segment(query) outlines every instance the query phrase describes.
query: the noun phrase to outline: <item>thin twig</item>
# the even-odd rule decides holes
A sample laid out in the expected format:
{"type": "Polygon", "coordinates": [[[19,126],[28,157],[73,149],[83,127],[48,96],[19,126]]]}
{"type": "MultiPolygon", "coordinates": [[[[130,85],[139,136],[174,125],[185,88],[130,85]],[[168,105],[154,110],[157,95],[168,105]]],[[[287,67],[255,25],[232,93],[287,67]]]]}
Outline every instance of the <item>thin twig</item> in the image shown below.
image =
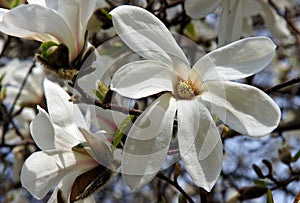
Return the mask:
{"type": "Polygon", "coordinates": [[[158,173],[156,176],[162,180],[166,181],[168,183],[176,188],[190,203],[194,203],[194,202],[190,196],[185,192],[177,182],[173,181],[167,177],[162,174],[163,173],[158,173]]]}
{"type": "Polygon", "coordinates": [[[104,109],[109,109],[127,114],[138,116],[142,114],[144,112],[142,111],[137,109],[129,108],[125,107],[110,103],[104,103],[101,101],[92,97],[89,95],[77,85],[76,84],[76,89],[79,93],[80,94],[79,97],[75,97],[75,99],[74,103],[80,103],[93,104],[104,109]]]}
{"type": "MultiPolygon", "coordinates": [[[[13,115],[14,110],[17,102],[19,98],[20,97],[26,83],[28,78],[32,71],[35,66],[35,62],[34,60],[26,75],[23,80],[17,95],[16,96],[9,111],[6,114],[6,119],[4,123],[3,122],[2,131],[2,138],[1,143],[4,143],[5,138],[4,138],[6,133],[8,129],[9,124],[12,123],[13,115]]],[[[1,112],[4,112],[4,110],[2,107],[1,112]]],[[[14,122],[13,125],[14,127],[14,122]]]]}
{"type": "Polygon", "coordinates": [[[8,115],[12,115],[14,110],[15,104],[16,106],[17,101],[21,95],[22,92],[24,88],[26,83],[29,76],[32,72],[32,71],[35,66],[35,60],[34,60],[25,77],[24,80],[23,80],[17,95],[16,96],[14,100],[11,108],[8,114],[8,115]]]}
{"type": "Polygon", "coordinates": [[[285,82],[279,84],[265,90],[266,93],[270,93],[278,90],[292,85],[298,83],[300,83],[300,77],[295,77],[297,78],[294,78],[285,82]]]}

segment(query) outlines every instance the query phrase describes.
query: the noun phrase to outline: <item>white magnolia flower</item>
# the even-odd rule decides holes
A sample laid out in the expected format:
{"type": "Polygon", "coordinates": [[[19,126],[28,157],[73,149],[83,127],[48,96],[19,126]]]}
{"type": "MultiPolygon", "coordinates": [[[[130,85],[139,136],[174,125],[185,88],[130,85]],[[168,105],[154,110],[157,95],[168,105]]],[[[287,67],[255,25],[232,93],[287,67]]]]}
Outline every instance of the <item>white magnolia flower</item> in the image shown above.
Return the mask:
{"type": "Polygon", "coordinates": [[[219,17],[218,28],[219,45],[221,46],[227,44],[240,38],[243,27],[243,18],[261,14],[267,27],[274,37],[280,39],[284,39],[290,37],[291,35],[287,27],[285,20],[280,16],[277,13],[269,4],[267,0],[185,0],[185,7],[187,14],[194,18],[201,18],[206,16],[206,15],[215,11],[217,7],[221,7],[221,12],[219,17]]]}
{"type": "Polygon", "coordinates": [[[45,77],[42,65],[38,63],[34,64],[34,66],[31,72],[27,78],[25,78],[29,72],[33,65],[31,61],[22,61],[17,59],[13,59],[4,67],[0,71],[0,75],[4,74],[4,79],[3,77],[2,85],[6,87],[6,95],[5,102],[13,102],[18,94],[19,94],[22,83],[26,80],[25,84],[18,99],[18,104],[33,106],[40,104],[43,98],[43,94],[44,94],[42,86],[43,81],[45,77]]]}
{"type": "Polygon", "coordinates": [[[8,194],[5,194],[6,198],[4,201],[4,202],[15,203],[30,203],[30,201],[28,199],[26,191],[22,188],[20,188],[16,189],[8,190],[10,191],[6,193],[8,194]]]}
{"type": "Polygon", "coordinates": [[[191,68],[186,57],[166,27],[155,16],[143,9],[131,6],[120,6],[111,12],[115,29],[123,41],[134,51],[146,59],[126,64],[117,71],[112,80],[111,88],[121,95],[136,99],[159,93],[164,93],[159,97],[138,118],[129,132],[124,148],[122,159],[122,167],[123,179],[132,190],[149,183],[161,168],[167,154],[172,137],[174,118],[177,118],[178,131],[177,135],[180,155],[188,172],[195,183],[209,192],[220,174],[222,159],[222,143],[217,129],[211,114],[215,114],[230,127],[238,132],[252,136],[261,136],[270,133],[278,124],[280,117],[280,111],[278,107],[270,97],[260,90],[254,87],[229,81],[244,78],[260,71],[272,60],[275,52],[275,46],[272,41],[264,37],[244,39],[218,49],[204,56],[191,68]]]}
{"type": "Polygon", "coordinates": [[[31,39],[43,42],[52,41],[58,44],[65,44],[69,50],[69,58],[70,62],[76,58],[81,51],[84,45],[86,28],[89,20],[95,9],[96,4],[96,0],[28,0],[28,5],[21,5],[11,10],[5,9],[0,9],[0,31],[13,36],[31,39]]]}
{"type": "MultiPolygon", "coordinates": [[[[57,186],[49,201],[50,202],[57,202],[57,198],[62,196],[66,199],[72,199],[70,195],[72,187],[76,178],[101,164],[105,166],[110,166],[112,159],[112,153],[110,145],[105,140],[105,136],[100,133],[94,136],[89,133],[87,124],[79,108],[74,104],[69,101],[70,97],[62,88],[46,79],[44,82],[45,95],[47,100],[47,106],[49,114],[39,106],[39,113],[30,126],[32,136],[37,145],[42,151],[33,153],[25,162],[22,169],[21,176],[22,185],[35,197],[39,199],[43,198],[56,184],[57,186]],[[75,146],[86,143],[90,147],[79,148],[75,146]]],[[[80,201],[87,202],[94,202],[93,197],[89,196],[80,201]]]]}

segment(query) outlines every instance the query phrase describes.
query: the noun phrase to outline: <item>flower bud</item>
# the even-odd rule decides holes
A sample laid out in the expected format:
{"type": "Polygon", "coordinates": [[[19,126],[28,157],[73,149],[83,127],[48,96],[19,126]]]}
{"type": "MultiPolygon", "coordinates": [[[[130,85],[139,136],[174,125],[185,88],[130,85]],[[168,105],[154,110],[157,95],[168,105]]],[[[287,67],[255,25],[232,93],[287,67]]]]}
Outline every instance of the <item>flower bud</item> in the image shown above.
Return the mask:
{"type": "Polygon", "coordinates": [[[265,178],[265,177],[262,172],[260,168],[255,164],[252,165],[252,166],[254,170],[259,178],[265,178]]]}
{"type": "Polygon", "coordinates": [[[287,165],[289,165],[291,163],[292,159],[291,153],[290,152],[288,148],[286,147],[284,147],[278,150],[279,158],[281,161],[287,165]]]}
{"type": "Polygon", "coordinates": [[[258,186],[250,186],[248,187],[243,187],[243,188],[239,190],[239,192],[241,196],[238,198],[242,201],[245,200],[252,199],[260,197],[265,194],[266,194],[266,193],[268,189],[269,188],[258,186]]]}

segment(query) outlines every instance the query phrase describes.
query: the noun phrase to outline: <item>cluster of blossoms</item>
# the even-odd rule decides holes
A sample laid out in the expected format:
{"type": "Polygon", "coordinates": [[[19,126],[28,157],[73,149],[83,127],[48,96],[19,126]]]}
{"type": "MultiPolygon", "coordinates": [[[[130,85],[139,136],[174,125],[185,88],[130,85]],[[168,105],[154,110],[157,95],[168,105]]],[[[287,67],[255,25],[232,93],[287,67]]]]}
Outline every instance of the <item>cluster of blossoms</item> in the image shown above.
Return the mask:
{"type": "MultiPolygon", "coordinates": [[[[41,151],[35,152],[25,161],[21,174],[22,185],[36,198],[41,199],[56,185],[49,202],[71,202],[80,201],[85,202],[94,201],[92,195],[96,190],[105,186],[117,173],[121,171],[125,184],[132,190],[139,189],[152,181],[159,171],[180,159],[194,183],[207,191],[211,191],[221,172],[223,155],[222,142],[216,122],[216,117],[233,130],[241,134],[258,137],[271,133],[277,126],[280,120],[280,110],[274,101],[265,93],[257,88],[235,81],[247,77],[259,72],[269,64],[274,56],[276,47],[268,37],[251,37],[228,43],[240,37],[241,27],[232,29],[230,34],[220,41],[221,47],[208,53],[193,64],[189,60],[168,29],[158,18],[143,8],[132,6],[118,6],[110,12],[114,29],[125,45],[138,56],[136,60],[125,62],[115,70],[111,71],[101,63],[101,57],[87,40],[86,28],[96,6],[96,0],[28,0],[29,4],[19,6],[11,10],[0,9],[0,30],[7,34],[23,38],[33,39],[42,42],[41,51],[35,58],[44,65],[47,71],[52,70],[61,78],[73,83],[73,86],[65,85],[63,89],[55,79],[51,81],[44,76],[38,82],[41,86],[31,88],[39,91],[39,97],[44,91],[47,107],[37,107],[38,113],[30,125],[31,136],[41,151]],[[107,110],[103,108],[110,91],[122,96],[136,100],[153,96],[155,100],[133,119],[132,110],[119,112],[121,108],[107,110]],[[76,104],[67,92],[79,93],[83,94],[79,100],[90,99],[92,90],[98,88],[96,93],[100,93],[101,107],[90,104],[76,104]],[[171,148],[174,154],[172,161],[168,162],[171,148]],[[126,136],[120,137],[121,130],[126,131],[126,136]],[[84,71],[84,76],[78,77],[80,71],[84,71]],[[81,81],[76,89],[77,80],[81,81]]],[[[211,12],[222,3],[227,5],[229,1],[199,1],[186,0],[185,5],[188,14],[195,15],[200,7],[204,9],[203,13],[193,17],[201,17],[211,12]]],[[[240,16],[239,4],[234,9],[240,16]]]]}

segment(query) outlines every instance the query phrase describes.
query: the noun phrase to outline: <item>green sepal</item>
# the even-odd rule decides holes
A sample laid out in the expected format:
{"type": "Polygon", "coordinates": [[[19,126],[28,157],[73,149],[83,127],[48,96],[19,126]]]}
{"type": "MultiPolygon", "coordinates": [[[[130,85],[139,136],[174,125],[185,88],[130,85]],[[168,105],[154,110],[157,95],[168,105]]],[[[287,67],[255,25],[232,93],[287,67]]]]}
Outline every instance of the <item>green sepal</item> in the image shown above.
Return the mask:
{"type": "Polygon", "coordinates": [[[291,162],[295,162],[299,159],[300,155],[300,148],[297,153],[292,157],[291,162]]]}
{"type": "Polygon", "coordinates": [[[267,191],[267,203],[274,203],[272,192],[269,188],[267,191]]]}
{"type": "Polygon", "coordinates": [[[5,99],[7,90],[6,87],[2,87],[0,90],[0,101],[5,99]]]}
{"type": "Polygon", "coordinates": [[[187,201],[185,197],[181,194],[178,196],[178,203],[187,203],[187,201]]]}
{"type": "Polygon", "coordinates": [[[93,89],[91,90],[99,100],[103,100],[104,98],[104,97],[100,92],[100,91],[93,89]]]}
{"type": "Polygon", "coordinates": [[[125,133],[129,128],[131,125],[133,118],[134,120],[134,115],[130,115],[125,119],[123,121],[116,131],[113,142],[113,146],[115,147],[119,144],[122,139],[124,135],[124,131],[125,133]]]}
{"type": "Polygon", "coordinates": [[[265,181],[261,180],[256,180],[254,181],[255,185],[263,187],[267,187],[267,185],[265,181]]]}
{"type": "Polygon", "coordinates": [[[163,203],[167,203],[165,196],[162,195],[161,197],[161,201],[159,202],[163,203]]]}
{"type": "Polygon", "coordinates": [[[195,27],[192,21],[190,21],[185,27],[185,29],[187,33],[188,36],[193,39],[196,39],[197,35],[195,27]]]}
{"type": "Polygon", "coordinates": [[[9,3],[9,9],[12,9],[16,7],[21,4],[19,0],[10,0],[9,3]]]}
{"type": "Polygon", "coordinates": [[[85,147],[89,146],[88,145],[88,143],[86,142],[82,142],[84,143],[80,143],[72,147],[72,151],[87,155],[88,155],[90,154],[86,151],[85,147]]]}
{"type": "Polygon", "coordinates": [[[1,85],[2,81],[4,78],[6,74],[7,73],[3,73],[0,77],[0,83],[1,85]]]}
{"type": "Polygon", "coordinates": [[[107,18],[107,19],[112,20],[112,15],[110,15],[108,11],[106,9],[102,8],[100,8],[101,13],[105,15],[107,18]]]}
{"type": "Polygon", "coordinates": [[[40,45],[41,50],[41,54],[45,57],[47,57],[47,52],[51,47],[58,46],[58,44],[52,41],[48,41],[43,43],[40,45]]]}

